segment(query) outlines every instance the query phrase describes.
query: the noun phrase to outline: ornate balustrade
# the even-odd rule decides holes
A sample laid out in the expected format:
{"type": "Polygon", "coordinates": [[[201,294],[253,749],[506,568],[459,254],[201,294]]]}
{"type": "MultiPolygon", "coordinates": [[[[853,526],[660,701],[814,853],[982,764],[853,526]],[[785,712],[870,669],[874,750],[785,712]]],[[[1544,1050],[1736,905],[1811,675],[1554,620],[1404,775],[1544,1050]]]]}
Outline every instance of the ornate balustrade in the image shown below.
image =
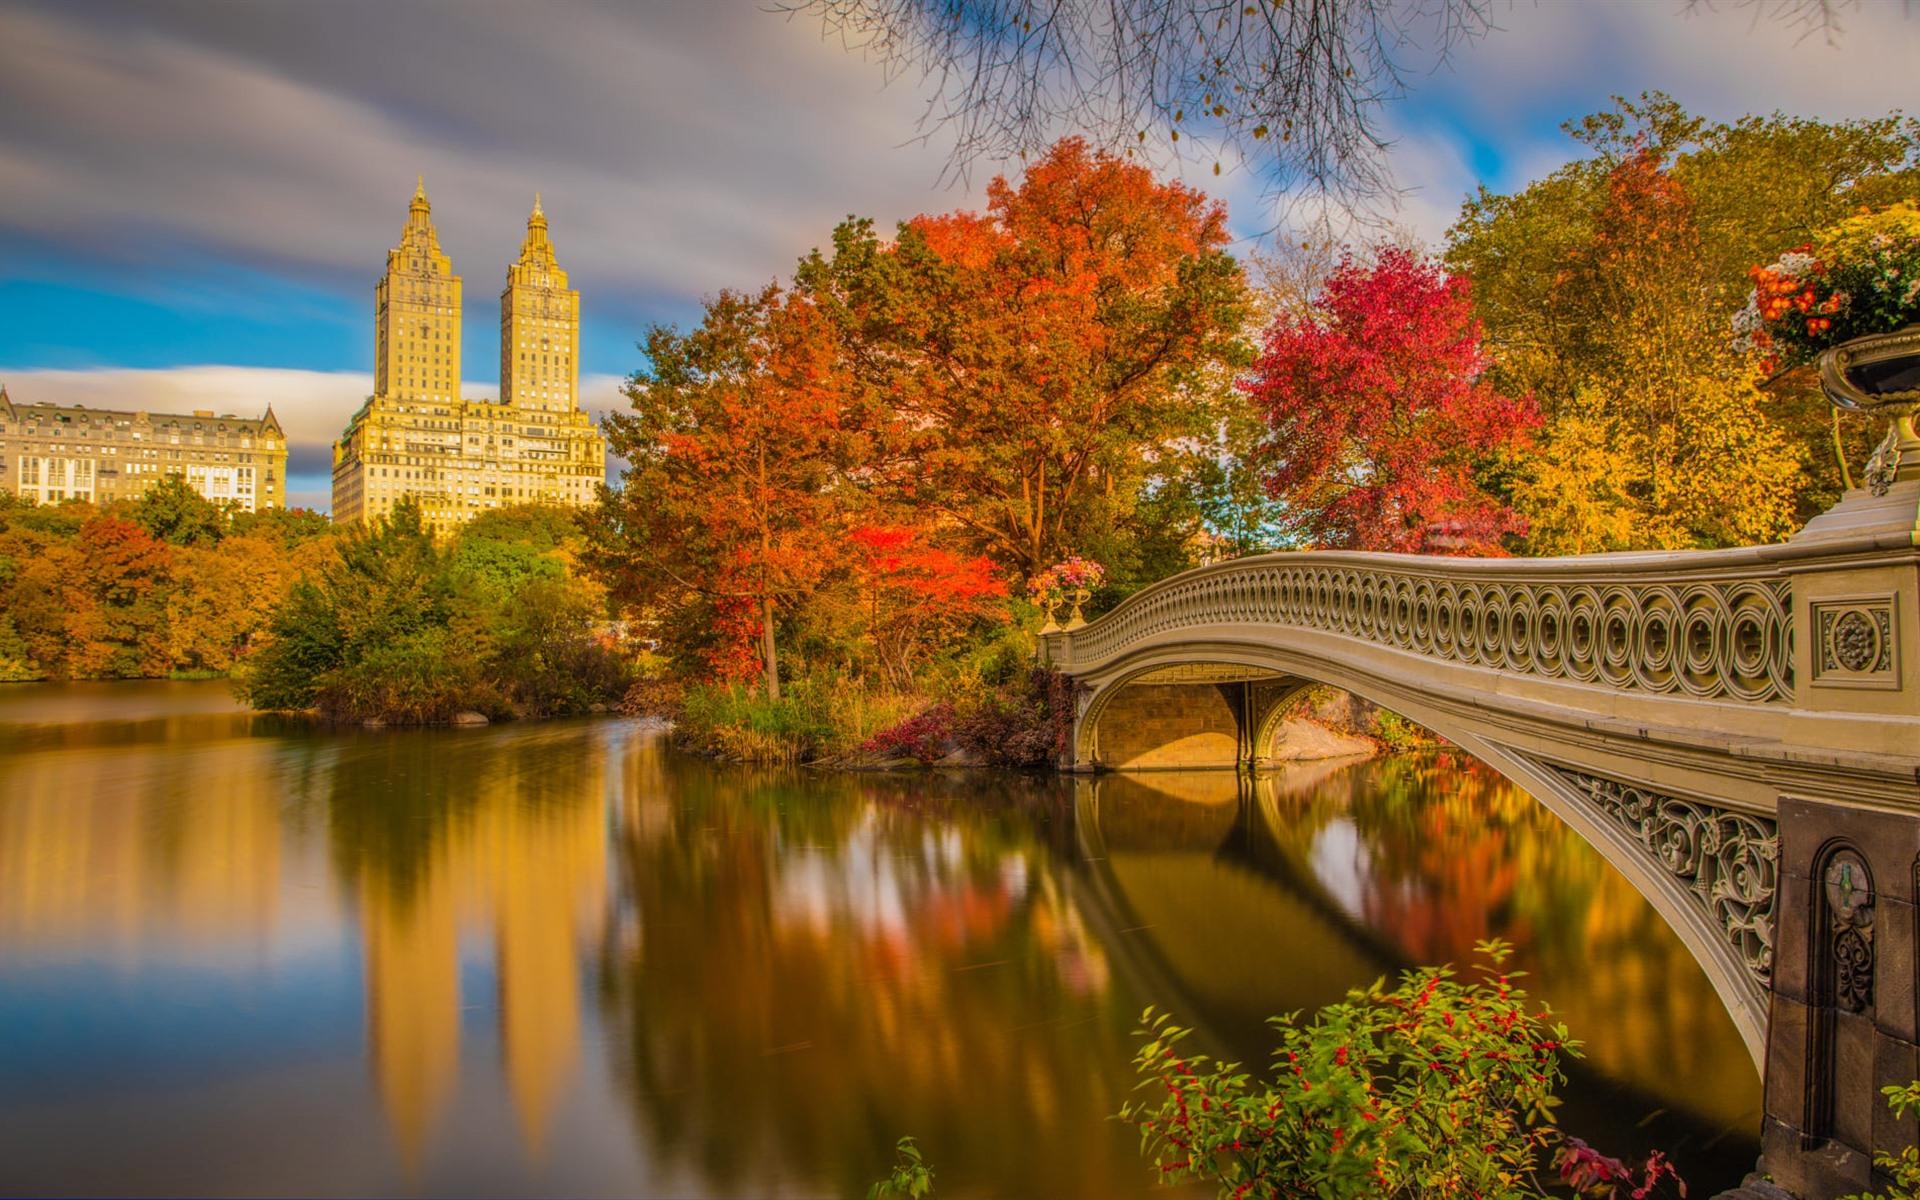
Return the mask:
{"type": "Polygon", "coordinates": [[[1790,700],[1793,688],[1791,584],[1759,551],[1739,550],[1679,555],[1615,555],[1552,560],[1464,560],[1337,552],[1300,552],[1248,558],[1188,572],[1141,592],[1089,625],[1049,637],[1051,659],[1075,672],[1094,668],[1162,635],[1213,625],[1257,624],[1333,633],[1445,661],[1502,671],[1648,692],[1757,703],[1790,700]]]}

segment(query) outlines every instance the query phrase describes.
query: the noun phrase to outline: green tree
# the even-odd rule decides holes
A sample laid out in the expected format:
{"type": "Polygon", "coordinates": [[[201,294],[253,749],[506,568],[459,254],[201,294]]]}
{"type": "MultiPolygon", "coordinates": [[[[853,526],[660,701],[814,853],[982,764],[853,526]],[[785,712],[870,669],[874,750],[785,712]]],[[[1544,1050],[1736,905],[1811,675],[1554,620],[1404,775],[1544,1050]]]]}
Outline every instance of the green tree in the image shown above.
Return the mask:
{"type": "Polygon", "coordinates": [[[219,541],[228,531],[228,514],[219,506],[203,497],[188,484],[183,476],[169,473],[143,493],[131,506],[131,518],[154,537],[173,545],[210,545],[219,541]]]}

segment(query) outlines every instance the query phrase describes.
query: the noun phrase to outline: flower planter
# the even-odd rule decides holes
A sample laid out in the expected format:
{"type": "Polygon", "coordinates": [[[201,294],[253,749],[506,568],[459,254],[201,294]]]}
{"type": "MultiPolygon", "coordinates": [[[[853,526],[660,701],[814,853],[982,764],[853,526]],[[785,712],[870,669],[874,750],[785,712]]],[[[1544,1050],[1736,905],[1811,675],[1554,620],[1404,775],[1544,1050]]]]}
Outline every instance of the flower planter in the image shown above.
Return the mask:
{"type": "Polygon", "coordinates": [[[1840,409],[1892,417],[1892,426],[1872,456],[1866,471],[1866,481],[1873,496],[1885,495],[1898,479],[1920,478],[1920,435],[1914,427],[1914,411],[1920,404],[1920,325],[1911,325],[1899,330],[1854,338],[1825,350],[1818,359],[1821,385],[1829,400],[1840,409]]]}
{"type": "Polygon", "coordinates": [[[1891,332],[1853,338],[1821,353],[1819,364],[1821,386],[1832,403],[1846,410],[1884,413],[1897,408],[1920,405],[1920,323],[1891,332]]]}

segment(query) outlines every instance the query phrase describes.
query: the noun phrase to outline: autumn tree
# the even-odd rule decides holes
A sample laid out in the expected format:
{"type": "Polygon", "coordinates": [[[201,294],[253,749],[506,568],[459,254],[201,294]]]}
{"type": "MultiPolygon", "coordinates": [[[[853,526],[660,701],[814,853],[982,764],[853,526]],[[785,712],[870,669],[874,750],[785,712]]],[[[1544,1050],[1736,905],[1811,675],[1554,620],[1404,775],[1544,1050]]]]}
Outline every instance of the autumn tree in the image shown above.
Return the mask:
{"type": "Polygon", "coordinates": [[[1548,422],[1539,456],[1514,487],[1517,501],[1538,522],[1531,546],[1542,553],[1732,545],[1774,540],[1789,529],[1800,470],[1786,437],[1770,419],[1750,365],[1734,355],[1712,299],[1716,280],[1704,253],[1691,192],[1649,149],[1625,159],[1608,173],[1605,200],[1590,222],[1588,236],[1564,260],[1550,303],[1588,309],[1596,316],[1563,338],[1579,387],[1548,422]]]}
{"type": "Polygon", "coordinates": [[[172,548],[151,536],[136,523],[104,513],[82,524],[75,542],[51,557],[50,591],[61,597],[65,610],[65,675],[76,678],[148,677],[166,674],[170,663],[166,633],[166,589],[173,560],[172,548]]]}
{"type": "Polygon", "coordinates": [[[1004,614],[1008,587],[985,556],[962,556],[937,544],[923,531],[909,526],[864,525],[851,530],[850,540],[855,549],[850,572],[851,593],[865,633],[890,683],[901,689],[910,683],[914,672],[943,640],[953,637],[980,620],[1004,614]]]}
{"type": "MultiPolygon", "coordinates": [[[[1483,190],[1469,199],[1448,237],[1447,265],[1470,278],[1499,387],[1535,394],[1554,429],[1547,440],[1559,466],[1525,504],[1535,519],[1535,547],[1554,551],[1654,544],[1638,534],[1646,504],[1623,493],[1616,459],[1633,451],[1617,438],[1622,340],[1688,338],[1692,353],[1719,354],[1750,285],[1746,269],[1771,260],[1861,205],[1879,205],[1920,191],[1920,122],[1898,116],[1837,122],[1773,115],[1713,124],[1691,115],[1663,94],[1651,93],[1565,126],[1587,154],[1511,196],[1483,190]],[[1622,311],[1621,302],[1641,303],[1658,286],[1684,309],[1622,311]],[[1626,226],[1637,222],[1656,240],[1636,247],[1626,226]]],[[[1809,371],[1767,381],[1764,399],[1737,385],[1752,372],[1723,359],[1646,381],[1669,390],[1668,403],[1689,396],[1667,435],[1711,447],[1746,430],[1773,430],[1786,439],[1804,474],[1792,487],[1792,521],[1804,521],[1837,501],[1844,477],[1835,456],[1833,416],[1809,371]],[[1692,398],[1690,379],[1717,381],[1692,398]]],[[[1844,426],[1845,454],[1857,463],[1866,454],[1872,430],[1844,426]]],[[[1736,514],[1743,529],[1777,530],[1766,501],[1758,514],[1736,514]]],[[[1747,534],[1708,529],[1697,538],[1708,545],[1747,534]]],[[[1669,523],[1662,541],[1685,536],[1669,523]]]]}
{"type": "Polygon", "coordinates": [[[1239,266],[1226,252],[1225,210],[1190,187],[1156,180],[1146,168],[1068,138],[1031,165],[1017,184],[998,178],[988,188],[988,211],[916,218],[884,242],[869,221],[849,221],[836,230],[831,251],[803,261],[795,285],[832,319],[852,381],[886,421],[869,478],[874,487],[957,528],[968,544],[1023,578],[1134,518],[1139,500],[1182,439],[1208,434],[1244,348],[1238,336],[1246,294],[1239,266]]]}
{"type": "Polygon", "coordinates": [[[769,698],[779,698],[778,620],[781,610],[802,600],[842,561],[851,472],[859,465],[861,440],[852,422],[843,360],[821,314],[808,296],[770,286],[755,294],[723,292],[708,304],[701,325],[687,334],[656,326],[645,340],[648,364],[626,387],[632,411],[610,415],[606,425],[609,446],[629,463],[621,490],[607,494],[594,533],[592,559],[621,603],[694,620],[710,674],[764,678],[769,698]]]}
{"type": "Polygon", "coordinates": [[[1350,258],[1331,274],[1310,311],[1279,316],[1265,336],[1263,349],[1243,387],[1269,421],[1268,436],[1258,453],[1271,494],[1283,504],[1278,521],[1293,538],[1331,547],[1409,552],[1500,554],[1504,538],[1525,532],[1525,522],[1480,482],[1480,473],[1525,444],[1539,417],[1530,399],[1505,396],[1484,379],[1487,364],[1465,281],[1407,250],[1392,247],[1370,264],[1350,258]]]}

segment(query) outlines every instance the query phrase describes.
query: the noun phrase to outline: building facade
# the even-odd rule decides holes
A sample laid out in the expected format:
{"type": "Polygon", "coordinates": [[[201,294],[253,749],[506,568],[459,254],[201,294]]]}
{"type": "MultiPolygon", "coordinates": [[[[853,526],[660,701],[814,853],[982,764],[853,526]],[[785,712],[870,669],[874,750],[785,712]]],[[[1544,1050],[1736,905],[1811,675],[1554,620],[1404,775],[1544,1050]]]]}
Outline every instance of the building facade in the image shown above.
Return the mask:
{"type": "Polygon", "coordinates": [[[0,385],[0,489],[41,504],[78,500],[100,503],[136,498],[168,475],[178,475],[205,498],[246,511],[285,507],[287,444],[271,405],[260,418],[243,418],[200,409],[189,415],[93,409],[40,403],[15,404],[0,385]]]}
{"type": "Polygon", "coordinates": [[[376,284],[375,391],[352,417],[333,452],[333,519],[343,525],[382,519],[404,496],[415,498],[430,529],[444,533],[487,509],[525,503],[590,505],[605,477],[605,441],[578,403],[579,298],[554,255],[543,210],[536,196],[519,257],[509,268],[501,300],[500,401],[461,397],[461,280],[439,247],[423,185],[416,189],[399,245],[389,252],[385,276],[376,284]]]}

